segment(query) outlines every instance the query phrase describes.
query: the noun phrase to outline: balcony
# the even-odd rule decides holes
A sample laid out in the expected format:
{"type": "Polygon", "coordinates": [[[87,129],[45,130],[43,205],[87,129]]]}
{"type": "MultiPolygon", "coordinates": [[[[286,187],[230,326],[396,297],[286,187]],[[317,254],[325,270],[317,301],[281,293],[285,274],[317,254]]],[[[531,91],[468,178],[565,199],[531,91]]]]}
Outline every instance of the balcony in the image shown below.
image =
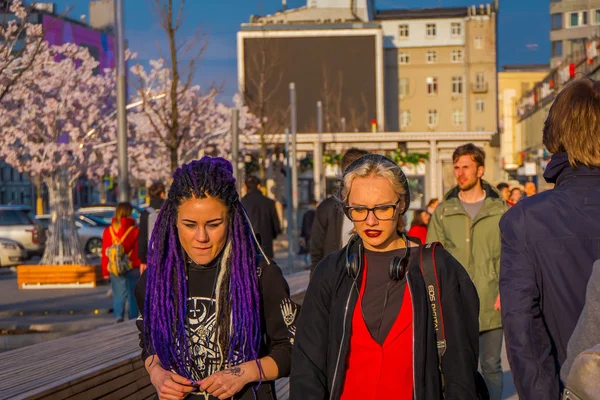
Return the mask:
{"type": "Polygon", "coordinates": [[[475,93],[479,94],[483,93],[487,93],[489,89],[489,84],[486,82],[478,82],[472,84],[472,92],[475,93]]]}

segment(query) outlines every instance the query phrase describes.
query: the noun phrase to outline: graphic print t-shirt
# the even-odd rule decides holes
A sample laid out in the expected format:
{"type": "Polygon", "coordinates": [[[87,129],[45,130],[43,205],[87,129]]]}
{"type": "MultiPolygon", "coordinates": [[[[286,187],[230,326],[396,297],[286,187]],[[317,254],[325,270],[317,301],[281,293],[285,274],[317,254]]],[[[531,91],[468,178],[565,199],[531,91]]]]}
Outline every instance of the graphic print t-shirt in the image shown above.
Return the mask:
{"type": "Polygon", "coordinates": [[[222,356],[217,344],[216,302],[214,296],[214,289],[218,270],[217,265],[201,266],[191,263],[188,270],[188,288],[189,294],[187,302],[188,316],[188,335],[192,359],[196,362],[192,370],[193,379],[198,380],[205,378],[218,371],[222,356]]]}

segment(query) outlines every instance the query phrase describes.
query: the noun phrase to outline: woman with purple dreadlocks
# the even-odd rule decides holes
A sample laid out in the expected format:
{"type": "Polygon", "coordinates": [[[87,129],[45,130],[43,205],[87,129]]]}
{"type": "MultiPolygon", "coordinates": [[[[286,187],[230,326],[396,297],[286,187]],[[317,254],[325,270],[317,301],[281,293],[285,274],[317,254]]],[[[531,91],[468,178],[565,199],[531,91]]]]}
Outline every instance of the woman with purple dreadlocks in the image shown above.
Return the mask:
{"type": "Polygon", "coordinates": [[[299,309],[290,299],[288,286],[279,268],[262,254],[237,192],[231,163],[221,158],[203,157],[176,170],[167,198],[158,215],[149,244],[147,269],[141,277],[135,292],[142,316],[137,322],[145,367],[160,399],[184,399],[191,395],[200,395],[207,399],[276,399],[273,381],[289,374],[296,315],[299,309]]]}

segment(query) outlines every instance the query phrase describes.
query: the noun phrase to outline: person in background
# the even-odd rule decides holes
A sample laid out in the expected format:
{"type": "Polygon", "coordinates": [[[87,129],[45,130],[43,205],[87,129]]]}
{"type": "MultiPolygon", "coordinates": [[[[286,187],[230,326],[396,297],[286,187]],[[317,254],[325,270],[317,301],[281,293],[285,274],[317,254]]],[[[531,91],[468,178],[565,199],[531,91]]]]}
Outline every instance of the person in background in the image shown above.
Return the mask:
{"type": "Polygon", "coordinates": [[[255,232],[260,236],[259,240],[266,255],[271,259],[274,257],[274,248],[273,244],[274,240],[281,232],[281,227],[279,218],[276,209],[275,201],[263,195],[259,178],[251,175],[247,177],[245,183],[247,194],[243,197],[241,201],[247,212],[255,232]]]}
{"type": "Polygon", "coordinates": [[[508,204],[512,206],[513,205],[510,200],[510,196],[511,194],[510,189],[508,184],[504,182],[500,182],[496,187],[500,193],[504,201],[508,203],[508,204]]]}
{"type": "Polygon", "coordinates": [[[520,201],[523,195],[523,194],[520,188],[516,187],[514,188],[512,188],[510,192],[510,204],[511,202],[513,206],[514,205],[520,201]]]}
{"type": "MultiPolygon", "coordinates": [[[[338,199],[334,195],[321,203],[316,210],[315,220],[312,228],[310,253],[311,255],[311,272],[315,270],[316,265],[327,255],[342,248],[345,245],[352,234],[353,227],[352,223],[349,219],[345,218],[338,199]]],[[[349,148],[344,154],[341,161],[342,174],[352,162],[369,153],[365,150],[354,148],[349,148]]]]}
{"type": "Polygon", "coordinates": [[[501,220],[502,244],[500,283],[502,313],[507,353],[519,398],[523,400],[558,399],[562,390],[559,371],[567,356],[567,345],[584,307],[586,291],[594,262],[600,257],[600,127],[600,82],[586,79],[572,81],[559,93],[551,107],[543,129],[543,143],[552,156],[544,172],[545,181],[555,185],[554,189],[523,199],[509,210],[501,220]]]}
{"type": "Polygon", "coordinates": [[[529,197],[533,196],[537,194],[537,188],[534,182],[530,181],[527,181],[524,186],[524,191],[527,197],[529,197]]]}
{"type": "Polygon", "coordinates": [[[427,231],[428,225],[430,221],[430,215],[428,211],[423,209],[415,210],[411,224],[410,228],[407,235],[412,238],[416,238],[419,239],[421,244],[425,244],[427,240],[427,231]]]}
{"type": "Polygon", "coordinates": [[[313,226],[316,214],[316,209],[318,202],[314,199],[310,201],[309,208],[305,213],[302,220],[301,231],[300,236],[303,242],[300,247],[301,247],[301,254],[305,254],[306,258],[306,262],[310,265],[310,247],[312,227],[313,226]]]}
{"type": "Polygon", "coordinates": [[[161,182],[156,182],[149,187],[148,192],[150,198],[149,207],[141,213],[140,217],[138,243],[138,252],[141,263],[140,268],[140,274],[144,271],[147,263],[148,245],[156,216],[150,218],[151,213],[158,213],[166,198],[166,190],[165,185],[161,182]]]}
{"type": "Polygon", "coordinates": [[[437,198],[431,198],[427,205],[426,210],[430,215],[432,215],[439,204],[439,199],[437,198]]]}
{"type": "Polygon", "coordinates": [[[139,230],[135,225],[135,221],[132,217],[133,206],[129,203],[125,202],[117,205],[111,226],[107,227],[103,232],[101,265],[102,269],[103,277],[110,278],[111,287],[113,299],[113,313],[118,323],[124,321],[126,303],[128,308],[128,315],[129,319],[136,319],[139,313],[134,291],[137,282],[140,276],[140,268],[141,262],[138,255],[138,240],[139,230]],[[108,248],[119,243],[123,246],[123,251],[128,257],[131,269],[125,275],[119,276],[109,273],[108,267],[109,261],[107,253],[108,248]]]}
{"type": "Polygon", "coordinates": [[[580,317],[571,337],[568,342],[567,351],[567,357],[560,370],[561,382],[566,383],[572,366],[575,359],[580,353],[591,348],[600,343],[600,260],[597,260],[594,264],[592,273],[587,286],[585,304],[580,317]]]}
{"type": "Polygon", "coordinates": [[[503,372],[501,362],[503,334],[499,305],[500,231],[498,224],[502,216],[508,207],[495,188],[483,180],[485,160],[485,152],[480,148],[470,143],[459,147],[455,150],[452,157],[457,185],[446,194],[443,201],[433,214],[429,225],[427,243],[441,242],[454,257],[465,267],[475,286],[480,300],[479,329],[479,362],[482,374],[488,386],[491,400],[500,400],[502,395],[503,381],[503,372]]]}

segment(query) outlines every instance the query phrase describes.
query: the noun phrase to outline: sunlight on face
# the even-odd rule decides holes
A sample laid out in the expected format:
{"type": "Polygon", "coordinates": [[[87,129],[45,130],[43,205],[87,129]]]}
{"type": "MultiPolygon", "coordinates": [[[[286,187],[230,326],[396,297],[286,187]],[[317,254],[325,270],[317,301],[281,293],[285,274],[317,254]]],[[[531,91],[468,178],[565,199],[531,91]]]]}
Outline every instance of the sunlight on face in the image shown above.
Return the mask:
{"type": "Polygon", "coordinates": [[[228,233],[228,219],[227,215],[228,211],[224,203],[216,198],[208,197],[201,199],[194,198],[186,200],[178,207],[177,226],[180,243],[189,257],[197,264],[205,265],[211,262],[220,252],[226,244],[228,233]]]}
{"type": "Polygon", "coordinates": [[[484,166],[477,166],[477,164],[470,155],[462,155],[454,164],[454,173],[460,190],[465,191],[469,191],[475,187],[484,173],[484,166]]]}
{"type": "MultiPolygon", "coordinates": [[[[395,192],[392,185],[389,180],[383,177],[372,177],[356,178],[352,181],[348,201],[348,205],[352,207],[360,206],[371,208],[383,205],[394,205],[398,200],[398,196],[395,192]]],[[[371,250],[380,251],[385,251],[391,248],[394,241],[398,240],[397,228],[399,215],[397,209],[392,220],[378,220],[375,216],[373,212],[369,212],[365,221],[359,222],[353,222],[356,231],[363,241],[366,248],[371,250]]]]}

